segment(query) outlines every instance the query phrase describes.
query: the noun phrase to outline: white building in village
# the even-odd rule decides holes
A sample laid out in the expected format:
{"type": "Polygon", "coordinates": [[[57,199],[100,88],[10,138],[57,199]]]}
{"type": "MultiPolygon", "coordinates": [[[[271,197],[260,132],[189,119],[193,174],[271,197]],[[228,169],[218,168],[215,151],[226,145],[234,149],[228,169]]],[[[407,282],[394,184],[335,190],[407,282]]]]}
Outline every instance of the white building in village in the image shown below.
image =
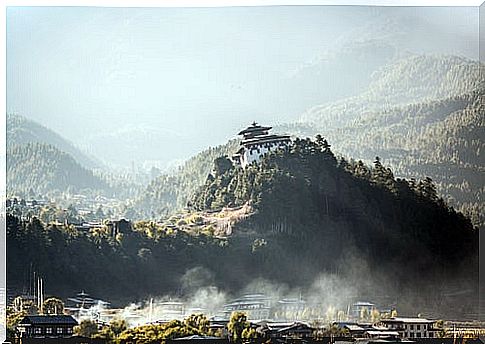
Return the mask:
{"type": "Polygon", "coordinates": [[[291,141],[289,135],[282,135],[268,134],[272,127],[264,127],[254,122],[251,125],[237,134],[243,136],[241,143],[241,147],[237,153],[233,155],[232,159],[235,164],[244,167],[254,162],[258,162],[266,153],[273,151],[279,148],[286,148],[291,141]]]}
{"type": "Polygon", "coordinates": [[[401,338],[411,339],[416,338],[436,338],[438,329],[435,328],[436,321],[423,318],[394,317],[389,319],[383,319],[381,322],[383,326],[390,330],[397,331],[401,338]]]}

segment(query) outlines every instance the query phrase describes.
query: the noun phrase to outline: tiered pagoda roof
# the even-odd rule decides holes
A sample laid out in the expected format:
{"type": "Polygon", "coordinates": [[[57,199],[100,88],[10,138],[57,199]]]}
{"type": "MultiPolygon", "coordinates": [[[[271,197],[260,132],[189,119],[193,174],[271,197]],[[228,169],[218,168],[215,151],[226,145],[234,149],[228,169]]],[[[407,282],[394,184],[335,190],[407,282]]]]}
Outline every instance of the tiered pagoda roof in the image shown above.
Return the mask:
{"type": "Polygon", "coordinates": [[[263,135],[267,135],[269,130],[273,128],[271,127],[264,127],[260,125],[259,125],[255,122],[253,122],[252,125],[243,130],[238,133],[238,135],[243,135],[245,140],[256,136],[263,135]]]}
{"type": "Polygon", "coordinates": [[[263,143],[285,140],[289,139],[290,135],[279,135],[269,134],[269,130],[273,127],[266,127],[259,125],[255,121],[250,126],[243,130],[238,133],[238,135],[244,135],[240,145],[262,144],[263,143]]]}

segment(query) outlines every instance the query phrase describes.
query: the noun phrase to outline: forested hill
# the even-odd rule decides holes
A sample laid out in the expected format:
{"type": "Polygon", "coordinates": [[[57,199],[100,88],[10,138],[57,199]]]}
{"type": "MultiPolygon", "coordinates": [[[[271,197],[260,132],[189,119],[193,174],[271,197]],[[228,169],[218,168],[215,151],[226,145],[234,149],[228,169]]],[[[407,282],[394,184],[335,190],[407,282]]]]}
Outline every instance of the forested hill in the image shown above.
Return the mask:
{"type": "Polygon", "coordinates": [[[152,181],[140,195],[136,203],[136,207],[140,218],[154,218],[186,207],[188,201],[192,195],[204,182],[213,167],[213,161],[218,157],[225,155],[231,155],[238,150],[239,141],[233,139],[226,144],[206,149],[188,160],[173,173],[167,174],[163,174],[152,181]]]}
{"type": "Polygon", "coordinates": [[[168,217],[159,222],[140,221],[133,224],[133,228],[113,236],[108,227],[86,232],[67,225],[45,224],[34,218],[23,222],[12,216],[7,217],[7,242],[9,246],[9,286],[19,288],[26,283],[30,264],[44,278],[50,293],[63,296],[81,289],[89,290],[100,297],[119,302],[127,302],[156,295],[191,296],[183,287],[188,273],[197,269],[211,276],[209,284],[230,295],[238,295],[254,282],[263,279],[275,286],[316,294],[316,299],[330,305],[345,305],[353,298],[367,298],[383,304],[395,304],[403,314],[413,314],[418,309],[438,317],[453,317],[473,314],[476,298],[478,251],[478,232],[467,218],[446,205],[437,195],[433,183],[428,179],[421,181],[407,181],[394,178],[392,172],[376,159],[374,166],[369,167],[360,162],[336,159],[325,140],[320,137],[315,141],[297,139],[290,149],[267,157],[258,165],[254,164],[245,169],[235,168],[225,156],[216,158],[212,173],[191,199],[192,210],[168,217]],[[233,222],[231,233],[216,233],[214,219],[224,222],[227,210],[216,212],[223,207],[233,207],[242,205],[252,210],[233,222]],[[325,299],[333,286],[341,298],[325,299]]]}
{"type": "Polygon", "coordinates": [[[57,133],[31,120],[19,115],[7,114],[7,146],[18,145],[30,143],[40,143],[52,145],[58,149],[69,154],[74,158],[82,165],[87,168],[91,168],[100,167],[100,163],[91,157],[82,152],[70,142],[57,133]]]}
{"type": "MultiPolygon", "coordinates": [[[[469,292],[476,286],[478,255],[478,231],[465,216],[448,206],[437,196],[435,186],[429,178],[420,181],[399,179],[376,158],[373,167],[369,168],[360,161],[337,160],[331,151],[327,142],[320,137],[315,141],[297,139],[288,151],[281,151],[266,158],[258,165],[252,165],[245,169],[235,168],[226,157],[217,159],[215,170],[191,201],[192,208],[209,211],[251,203],[257,213],[236,225],[232,235],[248,236],[258,241],[257,251],[262,260],[257,272],[292,283],[309,280],[316,271],[347,271],[355,268],[347,259],[349,255],[358,257],[359,265],[368,265],[373,276],[380,275],[397,289],[385,291],[398,298],[398,290],[408,293],[420,293],[424,297],[430,297],[430,303],[438,302],[439,294],[445,292],[443,285],[453,286],[458,280],[470,284],[461,286],[469,292]],[[432,288],[437,288],[433,297],[432,288]]],[[[474,302],[474,290],[467,298],[474,302]]]]}
{"type": "Polygon", "coordinates": [[[89,170],[80,165],[73,157],[51,145],[40,143],[28,143],[21,145],[9,145],[7,152],[7,193],[18,196],[29,197],[38,197],[43,198],[49,192],[55,190],[77,192],[88,189],[93,190],[108,190],[109,188],[107,184],[89,170]]]}

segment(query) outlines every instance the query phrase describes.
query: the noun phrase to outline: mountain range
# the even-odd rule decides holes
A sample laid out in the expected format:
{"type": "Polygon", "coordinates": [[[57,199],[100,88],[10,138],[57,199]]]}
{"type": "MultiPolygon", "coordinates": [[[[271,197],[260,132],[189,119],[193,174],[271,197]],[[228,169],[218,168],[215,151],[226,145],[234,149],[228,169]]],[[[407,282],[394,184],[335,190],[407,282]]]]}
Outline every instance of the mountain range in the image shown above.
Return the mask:
{"type": "MultiPolygon", "coordinates": [[[[295,122],[276,126],[274,131],[303,137],[321,134],[331,143],[335,152],[349,158],[360,159],[369,163],[379,156],[384,163],[392,167],[397,176],[409,178],[423,178],[427,176],[436,181],[440,195],[473,218],[475,224],[483,223],[484,206],[483,201],[483,174],[485,166],[480,153],[484,148],[483,83],[481,70],[483,66],[471,60],[454,56],[417,56],[413,55],[397,61],[374,73],[371,84],[359,95],[313,107],[307,111],[295,122]]],[[[184,185],[178,202],[168,202],[180,209],[185,204],[203,176],[210,172],[210,162],[214,157],[212,149],[201,152],[170,178],[199,175],[199,178],[192,178],[192,186],[184,185]]],[[[142,209],[149,204],[166,203],[167,196],[163,191],[171,189],[164,180],[169,177],[164,175],[152,182],[146,191],[142,193],[142,209]]],[[[216,148],[220,154],[230,155],[237,150],[232,142],[231,149],[226,145],[216,148]]]]}
{"type": "MultiPolygon", "coordinates": [[[[484,131],[482,64],[462,57],[442,55],[408,55],[398,59],[392,47],[382,46],[383,41],[363,43],[359,52],[349,53],[349,59],[367,55],[362,53],[371,46],[381,46],[383,59],[376,65],[368,66],[362,78],[363,82],[351,90],[348,96],[342,93],[327,97],[327,101],[306,111],[295,121],[277,125],[274,130],[304,137],[320,134],[327,138],[335,152],[349,158],[361,159],[369,164],[378,155],[383,163],[392,167],[396,175],[408,178],[418,178],[431,177],[436,183],[440,194],[449,202],[472,217],[475,224],[483,223],[483,182],[484,162],[481,153],[485,147],[482,139],[484,131]]],[[[156,217],[171,211],[184,208],[188,200],[210,172],[213,160],[220,155],[230,155],[237,150],[237,141],[232,141],[217,147],[202,151],[171,172],[157,177],[145,188],[140,188],[135,207],[140,217],[156,217]]],[[[103,166],[98,160],[80,150],[68,140],[41,125],[17,115],[7,115],[8,149],[31,142],[49,145],[78,161],[87,170],[103,166]]],[[[127,156],[144,155],[148,160],[163,139],[165,146],[181,142],[181,138],[162,131],[140,126],[132,138],[133,128],[115,133],[100,134],[95,145],[103,156],[121,154],[127,156]]],[[[39,180],[28,176],[33,172],[29,165],[22,166],[20,159],[11,159],[9,164],[21,164],[9,167],[16,175],[15,184],[9,183],[9,189],[13,192],[27,189],[22,180],[39,180]]],[[[296,72],[295,79],[308,72],[316,80],[335,71],[316,61],[296,72]]],[[[46,183],[48,187],[39,189],[63,188],[67,185],[79,186],[75,180],[67,178],[67,184],[46,183]]],[[[94,177],[92,188],[97,189],[102,183],[94,177]]],[[[338,63],[338,59],[329,57],[333,64],[338,63]]],[[[54,168],[63,164],[50,163],[54,168]]],[[[52,172],[50,177],[40,178],[46,181],[52,178],[52,172]]],[[[338,57],[346,50],[341,48],[338,57]]],[[[41,168],[35,173],[43,173],[41,168]]]]}

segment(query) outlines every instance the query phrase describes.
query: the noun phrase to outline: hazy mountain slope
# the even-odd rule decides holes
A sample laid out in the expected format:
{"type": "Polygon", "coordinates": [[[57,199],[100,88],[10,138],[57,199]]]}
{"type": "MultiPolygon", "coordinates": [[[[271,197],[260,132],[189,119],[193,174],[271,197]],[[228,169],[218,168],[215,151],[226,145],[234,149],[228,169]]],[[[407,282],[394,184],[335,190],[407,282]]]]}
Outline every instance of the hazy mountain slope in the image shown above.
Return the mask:
{"type": "MultiPolygon", "coordinates": [[[[176,161],[180,161],[192,156],[214,142],[223,142],[221,139],[231,126],[225,114],[229,108],[235,117],[246,118],[247,123],[255,119],[251,117],[256,113],[259,121],[268,121],[264,119],[276,115],[282,121],[292,119],[295,113],[299,113],[310,106],[326,101],[333,101],[358,94],[364,90],[371,80],[371,74],[397,57],[397,48],[385,40],[368,39],[350,39],[335,47],[322,49],[322,53],[294,67],[275,72],[274,80],[270,81],[259,80],[254,84],[233,80],[224,92],[204,106],[209,107],[198,109],[214,129],[212,136],[200,135],[197,126],[184,125],[174,128],[170,125],[176,118],[165,123],[148,118],[142,113],[135,116],[131,123],[123,123],[110,130],[98,130],[83,137],[82,147],[86,147],[88,151],[96,152],[96,156],[106,162],[118,167],[131,166],[132,162],[138,165],[151,164],[164,168],[176,161]],[[218,123],[214,123],[211,113],[221,112],[218,123]],[[221,111],[219,102],[230,100],[221,111]],[[105,144],[110,141],[117,144],[105,144]]],[[[184,115],[182,108],[173,112],[173,118],[184,115]]]]}
{"type": "Polygon", "coordinates": [[[195,190],[202,185],[213,167],[213,162],[217,157],[225,155],[232,156],[237,150],[240,143],[236,140],[232,140],[226,144],[204,150],[185,162],[175,173],[169,174],[163,174],[152,181],[141,194],[136,204],[137,211],[143,216],[154,217],[184,208],[195,190]]]}
{"type": "Polygon", "coordinates": [[[179,161],[191,156],[193,149],[190,135],[188,135],[182,130],[178,132],[166,130],[162,127],[158,127],[140,124],[129,124],[110,131],[101,131],[87,135],[83,143],[91,151],[96,152],[96,156],[105,162],[114,165],[116,169],[120,170],[124,167],[128,171],[134,162],[138,167],[145,163],[151,164],[155,163],[155,166],[168,167],[171,163],[179,161]],[[173,149],[176,144],[177,149],[173,149]]]}
{"type": "Polygon", "coordinates": [[[300,122],[313,124],[326,130],[348,125],[355,119],[377,111],[381,111],[391,107],[451,97],[472,91],[482,82],[479,63],[468,59],[454,56],[419,55],[405,58],[385,66],[375,73],[369,86],[366,90],[357,96],[344,99],[331,103],[327,103],[311,108],[301,116],[300,122]]]}
{"type": "Polygon", "coordinates": [[[372,74],[398,57],[398,49],[386,40],[376,39],[350,39],[334,49],[327,49],[321,54],[315,57],[311,61],[304,63],[295,70],[291,72],[289,77],[282,84],[277,86],[281,88],[281,92],[276,92],[280,89],[267,91],[280,93],[281,99],[287,99],[288,107],[287,111],[293,112],[298,109],[305,108],[328,101],[334,101],[356,95],[365,90],[372,79],[372,74]]]}
{"type": "Polygon", "coordinates": [[[101,165],[91,157],[82,152],[70,142],[57,133],[37,123],[22,116],[10,114],[7,114],[7,145],[10,146],[31,143],[42,143],[51,145],[56,147],[60,150],[69,154],[85,167],[90,168],[98,167],[101,165]]]}
{"type": "Polygon", "coordinates": [[[47,193],[53,191],[79,191],[85,189],[89,189],[93,190],[98,189],[107,190],[108,186],[105,182],[93,175],[93,173],[79,164],[73,157],[66,153],[51,145],[39,143],[28,143],[21,145],[12,145],[8,147],[7,154],[7,190],[8,194],[17,195],[22,195],[25,197],[43,197],[47,193]]]}

